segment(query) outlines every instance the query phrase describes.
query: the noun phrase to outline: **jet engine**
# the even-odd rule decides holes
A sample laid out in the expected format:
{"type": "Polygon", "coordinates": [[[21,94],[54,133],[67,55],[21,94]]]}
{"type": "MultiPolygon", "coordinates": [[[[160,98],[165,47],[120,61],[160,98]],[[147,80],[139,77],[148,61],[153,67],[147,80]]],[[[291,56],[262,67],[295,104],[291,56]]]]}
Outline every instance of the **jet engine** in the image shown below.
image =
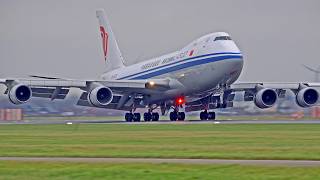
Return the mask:
{"type": "Polygon", "coordinates": [[[18,85],[13,86],[10,90],[8,94],[9,98],[9,99],[12,103],[17,105],[20,104],[26,103],[31,97],[32,96],[32,92],[31,88],[25,85],[21,84],[16,84],[18,85]]]}
{"type": "Polygon", "coordinates": [[[296,100],[297,104],[301,107],[310,107],[316,105],[319,99],[319,94],[317,90],[313,88],[304,88],[299,91],[298,92],[296,96],[296,100]]]}
{"type": "Polygon", "coordinates": [[[88,100],[92,105],[97,106],[104,106],[110,104],[113,99],[113,94],[111,89],[107,87],[101,86],[94,88],[93,90],[89,92],[88,96],[88,100]]]}
{"type": "Polygon", "coordinates": [[[255,96],[254,102],[256,106],[262,109],[269,108],[271,107],[277,102],[278,96],[275,90],[267,88],[265,88],[258,91],[255,96]]]}

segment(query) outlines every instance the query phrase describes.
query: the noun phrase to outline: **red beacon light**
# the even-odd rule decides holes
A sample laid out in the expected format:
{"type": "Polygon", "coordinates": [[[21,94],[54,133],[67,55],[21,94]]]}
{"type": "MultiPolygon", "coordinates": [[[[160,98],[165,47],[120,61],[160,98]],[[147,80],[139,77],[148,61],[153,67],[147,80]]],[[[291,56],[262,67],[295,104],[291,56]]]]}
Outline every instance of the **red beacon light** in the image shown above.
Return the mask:
{"type": "Polygon", "coordinates": [[[185,98],[183,97],[179,97],[175,100],[177,106],[178,105],[183,105],[185,102],[185,98]]]}

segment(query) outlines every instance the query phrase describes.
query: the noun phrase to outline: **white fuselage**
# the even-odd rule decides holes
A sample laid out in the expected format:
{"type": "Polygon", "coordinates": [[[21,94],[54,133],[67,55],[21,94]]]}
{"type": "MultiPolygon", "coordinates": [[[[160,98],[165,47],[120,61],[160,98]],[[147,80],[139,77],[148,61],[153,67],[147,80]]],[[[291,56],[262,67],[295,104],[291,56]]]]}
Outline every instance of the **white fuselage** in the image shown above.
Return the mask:
{"type": "Polygon", "coordinates": [[[233,83],[238,79],[243,67],[243,57],[239,49],[231,39],[224,39],[223,37],[230,37],[227,33],[220,32],[204,36],[194,41],[182,49],[173,53],[149,60],[123,68],[114,70],[102,75],[102,78],[106,80],[123,80],[156,79],[174,79],[181,83],[183,87],[164,94],[159,97],[154,97],[154,100],[163,100],[171,98],[175,96],[185,95],[185,96],[206,91],[213,89],[219,85],[229,85],[233,83]]]}

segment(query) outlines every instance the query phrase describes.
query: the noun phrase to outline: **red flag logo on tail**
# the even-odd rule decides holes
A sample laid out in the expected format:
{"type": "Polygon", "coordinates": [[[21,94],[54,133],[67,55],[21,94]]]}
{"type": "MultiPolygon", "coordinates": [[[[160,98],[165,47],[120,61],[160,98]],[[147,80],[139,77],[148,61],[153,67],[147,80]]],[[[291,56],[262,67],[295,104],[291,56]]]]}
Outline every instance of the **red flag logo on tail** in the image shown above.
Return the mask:
{"type": "Polygon", "coordinates": [[[108,34],[105,30],[103,26],[100,26],[101,37],[102,37],[103,48],[105,59],[106,60],[108,52],[108,34]]]}

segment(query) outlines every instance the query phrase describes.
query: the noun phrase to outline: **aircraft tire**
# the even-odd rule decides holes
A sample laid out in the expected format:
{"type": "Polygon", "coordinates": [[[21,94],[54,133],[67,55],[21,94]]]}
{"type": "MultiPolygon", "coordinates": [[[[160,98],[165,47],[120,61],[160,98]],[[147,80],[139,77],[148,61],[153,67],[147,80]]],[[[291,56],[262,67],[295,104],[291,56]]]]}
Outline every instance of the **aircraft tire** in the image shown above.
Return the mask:
{"type": "Polygon", "coordinates": [[[140,122],[141,120],[141,114],[139,113],[134,113],[133,116],[133,121],[136,122],[140,122]]]}
{"type": "Polygon", "coordinates": [[[133,118],[133,114],[131,113],[127,113],[126,112],[125,117],[126,122],[132,122],[133,118]]]}
{"type": "Polygon", "coordinates": [[[178,115],[178,121],[184,121],[185,119],[185,113],[183,112],[179,112],[178,115]]]}
{"type": "Polygon", "coordinates": [[[200,120],[207,120],[208,118],[208,113],[205,111],[204,111],[200,113],[200,120]]]}
{"type": "Polygon", "coordinates": [[[160,115],[159,117],[159,113],[152,113],[152,121],[159,121],[160,115]]]}
{"type": "Polygon", "coordinates": [[[144,121],[147,122],[151,121],[152,119],[152,114],[150,112],[146,112],[145,114],[144,112],[144,121]]]}
{"type": "Polygon", "coordinates": [[[175,112],[171,112],[170,115],[170,120],[172,121],[176,121],[178,118],[178,113],[174,111],[175,112]]]}
{"type": "Polygon", "coordinates": [[[208,119],[211,120],[215,120],[216,116],[215,112],[209,112],[208,115],[208,119]]]}

